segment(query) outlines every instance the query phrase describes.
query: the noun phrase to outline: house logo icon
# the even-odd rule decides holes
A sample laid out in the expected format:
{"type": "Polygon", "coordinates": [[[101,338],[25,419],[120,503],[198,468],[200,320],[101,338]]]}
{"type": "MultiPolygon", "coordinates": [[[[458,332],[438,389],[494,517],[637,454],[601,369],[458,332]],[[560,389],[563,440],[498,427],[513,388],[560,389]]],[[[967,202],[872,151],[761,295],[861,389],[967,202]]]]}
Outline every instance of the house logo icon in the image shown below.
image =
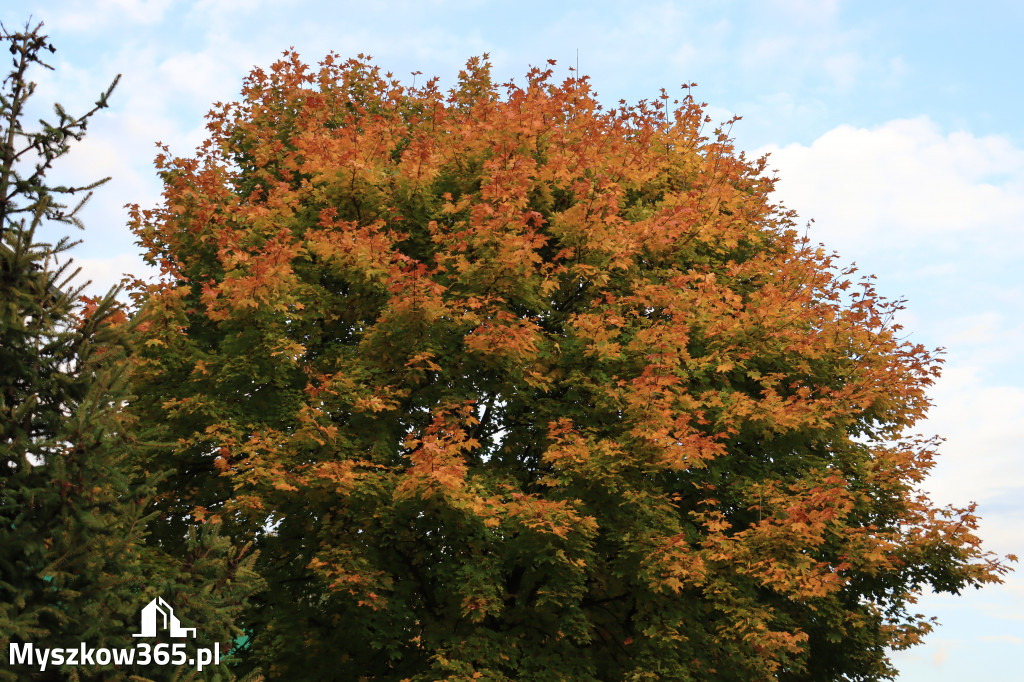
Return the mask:
{"type": "Polygon", "coordinates": [[[162,629],[169,631],[170,637],[187,637],[196,635],[196,628],[182,628],[179,620],[174,614],[172,607],[161,597],[157,597],[144,607],[141,612],[142,632],[131,635],[135,637],[153,637],[157,636],[158,620],[162,623],[162,629]]]}

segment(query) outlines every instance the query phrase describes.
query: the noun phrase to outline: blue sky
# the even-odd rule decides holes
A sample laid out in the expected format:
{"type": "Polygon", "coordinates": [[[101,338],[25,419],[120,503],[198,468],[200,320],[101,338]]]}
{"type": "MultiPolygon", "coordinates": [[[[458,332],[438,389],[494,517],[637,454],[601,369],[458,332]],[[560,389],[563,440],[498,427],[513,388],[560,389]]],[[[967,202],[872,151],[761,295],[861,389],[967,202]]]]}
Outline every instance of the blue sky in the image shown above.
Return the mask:
{"type": "MultiPolygon", "coordinates": [[[[755,156],[771,151],[770,167],[779,170],[778,198],[813,224],[809,235],[876,277],[880,294],[909,301],[899,320],[912,341],[946,349],[944,377],[934,386],[932,414],[920,431],[948,438],[926,490],[941,504],[978,501],[983,519],[981,534],[993,552],[1024,554],[1024,370],[1019,360],[1024,348],[1024,129],[1022,84],[1024,3],[1016,2],[916,2],[796,0],[673,2],[490,2],[467,0],[320,1],[316,0],[50,0],[40,3],[7,0],[0,17],[9,30],[22,26],[30,14],[43,21],[57,49],[51,73],[37,72],[39,103],[61,101],[73,111],[85,109],[118,72],[124,76],[108,110],[96,117],[87,137],[61,169],[61,180],[81,182],[112,174],[83,215],[88,228],[75,258],[102,289],[126,271],[141,272],[141,262],[126,224],[125,202],[155,205],[161,192],[152,166],[156,140],[187,156],[202,139],[205,113],[214,101],[235,99],[243,77],[254,65],[267,66],[291,45],[310,63],[333,51],[345,57],[362,52],[402,78],[416,70],[449,84],[469,56],[489,53],[499,79],[522,78],[529,67],[556,58],[558,76],[577,61],[605,103],[655,97],[662,86],[671,94],[690,81],[714,118],[744,117],[732,130],[738,147],[755,156]]],[[[894,656],[904,681],[1017,680],[1024,647],[1024,572],[1001,585],[955,597],[925,595],[917,609],[942,621],[925,645],[894,656]]]]}

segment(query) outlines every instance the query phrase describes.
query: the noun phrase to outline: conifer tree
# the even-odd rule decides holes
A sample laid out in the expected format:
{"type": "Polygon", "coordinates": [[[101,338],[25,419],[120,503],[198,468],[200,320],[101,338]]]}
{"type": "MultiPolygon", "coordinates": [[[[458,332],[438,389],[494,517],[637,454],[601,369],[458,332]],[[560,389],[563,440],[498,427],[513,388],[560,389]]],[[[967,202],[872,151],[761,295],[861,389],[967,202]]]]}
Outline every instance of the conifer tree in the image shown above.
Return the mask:
{"type": "MultiPolygon", "coordinates": [[[[55,122],[40,121],[39,130],[25,130],[26,104],[37,86],[27,78],[31,67],[51,68],[42,58],[54,49],[38,25],[12,33],[0,25],[0,38],[13,57],[13,68],[0,87],[0,679],[124,679],[130,672],[151,678],[182,676],[170,667],[80,665],[41,669],[8,661],[11,643],[42,648],[131,648],[140,609],[157,594],[174,604],[177,613],[203,635],[197,646],[219,644],[226,653],[238,632],[233,623],[239,604],[253,585],[248,556],[230,549],[214,529],[190,530],[183,542],[186,551],[174,558],[146,538],[146,527],[158,472],[132,472],[127,456],[130,450],[147,447],[122,408],[129,398],[125,360],[126,318],[115,288],[101,298],[84,297],[71,261],[64,256],[75,244],[66,235],[50,245],[37,236],[44,226],[83,228],[77,212],[104,179],[84,186],[49,185],[46,175],[84,134],[90,117],[106,106],[117,79],[86,114],[74,117],[58,104],[55,122]],[[82,197],[71,210],[61,199],[82,197]]],[[[224,664],[206,674],[226,676],[229,672],[224,664]]]]}

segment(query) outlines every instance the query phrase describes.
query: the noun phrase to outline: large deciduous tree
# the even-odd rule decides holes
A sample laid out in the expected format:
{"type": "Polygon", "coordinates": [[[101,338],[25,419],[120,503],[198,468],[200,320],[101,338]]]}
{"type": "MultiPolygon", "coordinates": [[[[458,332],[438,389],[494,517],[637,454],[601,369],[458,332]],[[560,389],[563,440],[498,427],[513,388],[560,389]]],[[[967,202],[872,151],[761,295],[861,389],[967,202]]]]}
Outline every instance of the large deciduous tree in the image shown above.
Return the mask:
{"type": "MultiPolygon", "coordinates": [[[[106,106],[114,84],[87,114],[75,117],[57,104],[53,122],[41,121],[35,131],[23,126],[35,85],[28,77],[32,67],[48,67],[43,58],[54,50],[38,25],[13,33],[0,26],[0,42],[12,56],[13,67],[0,88],[0,664],[0,680],[126,679],[131,672],[168,680],[174,673],[170,668],[79,663],[74,665],[13,664],[10,645],[42,649],[133,648],[140,609],[157,594],[172,602],[183,620],[198,624],[202,647],[220,641],[226,653],[238,632],[234,622],[244,597],[260,584],[251,570],[252,557],[244,557],[212,528],[185,531],[173,556],[147,541],[146,533],[158,472],[134,470],[128,452],[147,448],[144,429],[121,409],[128,399],[125,314],[114,289],[101,299],[84,297],[67,252],[74,244],[65,236],[52,245],[37,238],[41,228],[83,227],[76,214],[84,199],[72,211],[58,201],[64,195],[85,195],[106,180],[79,187],[55,185],[46,179],[55,162],[70,151],[72,143],[83,138],[90,117],[106,106]]],[[[208,668],[207,674],[229,675],[227,664],[208,668]]]]}
{"type": "Polygon", "coordinates": [[[164,203],[132,214],[134,229],[163,278],[139,288],[135,414],[178,444],[158,462],[175,467],[164,488],[162,537],[169,542],[196,520],[221,524],[236,542],[256,542],[268,588],[245,615],[249,660],[277,679],[470,680],[870,680],[893,676],[885,651],[914,645],[931,625],[907,609],[923,589],[951,592],[999,580],[1007,565],[980,548],[973,509],[938,508],[916,491],[934,456],[934,442],[912,438],[909,430],[924,414],[939,361],[925,348],[903,342],[890,318],[897,307],[794,231],[792,213],[772,203],[765,159],[749,162],[721,129],[706,137],[704,108],[689,95],[602,109],[584,78],[553,84],[550,70],[530,70],[523,85],[495,86],[485,60],[472,59],[448,94],[435,81],[407,88],[364,58],[342,61],[331,54],[314,70],[290,52],[268,72],[254,70],[236,103],[214,106],[207,138],[193,159],[158,155],[164,203]]]}

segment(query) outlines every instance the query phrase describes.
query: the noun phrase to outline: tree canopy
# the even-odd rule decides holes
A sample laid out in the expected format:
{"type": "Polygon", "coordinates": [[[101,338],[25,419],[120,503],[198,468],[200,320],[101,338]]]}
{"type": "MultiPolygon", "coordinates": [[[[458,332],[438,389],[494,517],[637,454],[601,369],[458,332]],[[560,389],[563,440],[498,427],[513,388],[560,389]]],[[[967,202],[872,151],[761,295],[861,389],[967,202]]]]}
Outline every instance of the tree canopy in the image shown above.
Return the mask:
{"type": "Polygon", "coordinates": [[[214,105],[207,139],[192,158],[159,154],[163,204],[132,210],[132,226],[161,279],[137,284],[133,414],[176,446],[139,455],[139,467],[172,467],[162,486],[158,537],[170,547],[191,523],[219,524],[236,543],[255,543],[266,588],[241,618],[249,638],[242,666],[261,667],[273,679],[482,680],[869,680],[893,677],[886,651],[914,645],[931,623],[909,609],[922,589],[952,592],[998,580],[1007,565],[981,548],[973,508],[938,508],[917,490],[934,457],[936,442],[911,435],[929,405],[925,391],[940,371],[936,354],[901,339],[891,316],[900,306],[796,232],[793,213],[774,203],[767,159],[747,160],[690,94],[602,108],[585,77],[554,81],[551,69],[531,69],[522,85],[493,83],[487,59],[471,59],[449,93],[435,79],[410,88],[366,59],[327,58],[311,69],[291,50],[268,71],[253,70],[238,102],[214,105]]]}

